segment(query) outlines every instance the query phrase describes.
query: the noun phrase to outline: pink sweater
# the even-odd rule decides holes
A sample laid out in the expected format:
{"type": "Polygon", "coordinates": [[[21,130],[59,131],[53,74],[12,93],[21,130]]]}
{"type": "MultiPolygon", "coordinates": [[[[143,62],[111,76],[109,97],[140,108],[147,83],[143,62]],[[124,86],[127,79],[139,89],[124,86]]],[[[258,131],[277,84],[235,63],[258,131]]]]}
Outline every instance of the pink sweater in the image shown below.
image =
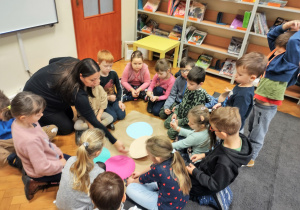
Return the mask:
{"type": "Polygon", "coordinates": [[[147,64],[143,63],[142,68],[139,72],[135,72],[132,68],[131,62],[129,62],[126,66],[123,72],[121,80],[121,83],[125,89],[126,88],[129,92],[133,85],[134,86],[140,86],[141,90],[144,90],[149,86],[150,82],[150,75],[149,71],[148,66],[147,64]]]}
{"type": "Polygon", "coordinates": [[[153,78],[151,83],[148,89],[148,91],[150,91],[152,92],[155,87],[159,86],[165,89],[164,95],[160,96],[159,95],[158,101],[165,100],[167,99],[170,93],[172,88],[175,81],[175,77],[174,76],[170,74],[171,75],[169,79],[165,80],[161,80],[156,73],[153,78]]]}
{"type": "Polygon", "coordinates": [[[17,154],[21,160],[25,171],[26,171],[27,175],[33,178],[39,178],[45,176],[51,176],[57,174],[61,172],[63,167],[58,157],[59,156],[64,155],[59,148],[57,148],[55,144],[49,142],[49,138],[38,123],[36,127],[32,128],[25,128],[14,121],[12,125],[12,134],[14,146],[17,154]]]}

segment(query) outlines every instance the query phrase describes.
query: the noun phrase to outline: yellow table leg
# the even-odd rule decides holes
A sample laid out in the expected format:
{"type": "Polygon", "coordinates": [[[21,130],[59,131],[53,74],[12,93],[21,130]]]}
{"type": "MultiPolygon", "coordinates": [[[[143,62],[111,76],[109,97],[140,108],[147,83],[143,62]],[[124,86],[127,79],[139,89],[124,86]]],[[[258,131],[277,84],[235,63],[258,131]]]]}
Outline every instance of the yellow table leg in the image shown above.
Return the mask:
{"type": "Polygon", "coordinates": [[[176,68],[177,66],[178,55],[179,49],[179,45],[175,48],[174,57],[173,64],[173,68],[176,68]]]}
{"type": "Polygon", "coordinates": [[[148,60],[151,60],[149,61],[153,60],[153,51],[150,51],[149,49],[148,56],[148,60]]]}
{"type": "Polygon", "coordinates": [[[137,49],[137,47],[134,43],[133,45],[133,51],[136,51],[137,49]]]}
{"type": "Polygon", "coordinates": [[[160,53],[160,59],[165,58],[165,53],[160,53]]]}

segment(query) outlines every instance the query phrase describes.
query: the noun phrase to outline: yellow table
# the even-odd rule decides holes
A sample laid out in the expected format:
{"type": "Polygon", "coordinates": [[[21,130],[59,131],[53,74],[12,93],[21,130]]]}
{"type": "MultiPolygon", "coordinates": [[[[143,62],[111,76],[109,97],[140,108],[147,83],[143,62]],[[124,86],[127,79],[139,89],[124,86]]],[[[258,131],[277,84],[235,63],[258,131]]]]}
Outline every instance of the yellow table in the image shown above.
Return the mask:
{"type": "Polygon", "coordinates": [[[180,42],[175,40],[170,39],[154,35],[150,35],[146,37],[134,42],[133,45],[133,50],[136,51],[138,47],[143,48],[149,50],[149,60],[152,60],[153,58],[153,51],[159,53],[160,53],[160,58],[165,58],[165,53],[169,51],[174,48],[175,48],[173,64],[174,69],[177,65],[178,55],[180,42]]]}

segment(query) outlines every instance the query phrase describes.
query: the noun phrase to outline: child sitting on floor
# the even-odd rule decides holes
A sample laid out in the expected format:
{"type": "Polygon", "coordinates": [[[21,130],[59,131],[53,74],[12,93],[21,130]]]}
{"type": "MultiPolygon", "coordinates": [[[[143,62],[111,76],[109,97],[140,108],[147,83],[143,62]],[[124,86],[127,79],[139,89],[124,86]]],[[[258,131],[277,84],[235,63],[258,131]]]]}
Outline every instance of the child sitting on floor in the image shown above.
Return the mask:
{"type": "Polygon", "coordinates": [[[175,119],[177,124],[181,127],[189,129],[191,128],[188,125],[188,118],[187,116],[190,109],[197,105],[206,104],[204,103],[210,102],[210,97],[206,91],[200,86],[202,86],[204,81],[205,81],[205,70],[200,67],[196,66],[192,68],[188,74],[187,79],[187,89],[184,94],[182,102],[175,109],[173,114],[169,115],[169,117],[165,120],[164,125],[168,130],[168,135],[170,139],[175,139],[178,134],[178,132],[172,128],[171,128],[170,124],[173,119],[175,119]]]}
{"type": "Polygon", "coordinates": [[[168,138],[164,136],[154,136],[146,141],[146,149],[150,159],[154,163],[144,173],[134,172],[131,177],[128,178],[128,186],[126,190],[128,197],[140,205],[147,209],[156,209],[163,210],[180,209],[184,208],[189,198],[189,193],[191,185],[190,179],[183,160],[178,152],[172,148],[172,144],[168,138]]]}
{"type": "Polygon", "coordinates": [[[88,194],[91,184],[97,176],[101,173],[103,173],[105,168],[103,162],[100,168],[98,164],[94,164],[93,160],[95,157],[99,156],[102,150],[105,137],[104,133],[99,129],[94,128],[84,131],[80,139],[80,145],[77,150],[77,156],[70,157],[63,169],[59,189],[57,193],[56,202],[56,206],[60,209],[68,210],[81,209],[86,209],[91,210],[95,208],[88,194]]]}
{"type": "Polygon", "coordinates": [[[177,125],[176,121],[171,122],[171,127],[179,133],[179,141],[172,143],[173,148],[180,151],[181,155],[186,162],[190,162],[190,158],[187,150],[190,146],[192,150],[192,155],[197,154],[203,153],[208,151],[210,147],[210,138],[208,130],[209,128],[209,112],[207,108],[203,105],[199,105],[194,107],[189,111],[188,116],[188,124],[192,130],[187,130],[189,129],[182,128],[177,125]]]}
{"type": "Polygon", "coordinates": [[[247,164],[251,158],[252,152],[252,147],[250,142],[247,137],[240,133],[239,132],[241,125],[241,119],[238,108],[234,107],[221,107],[213,111],[212,112],[209,121],[211,126],[210,129],[218,137],[223,140],[213,149],[206,153],[196,154],[191,157],[192,162],[195,162],[202,159],[202,160],[194,165],[190,163],[186,168],[191,176],[192,186],[190,193],[191,199],[200,203],[200,205],[212,205],[219,209],[228,209],[224,207],[230,205],[232,197],[232,192],[228,186],[233,182],[238,175],[238,169],[243,165],[247,164]],[[219,192],[225,189],[225,193],[221,193],[219,192]]]}
{"type": "Polygon", "coordinates": [[[180,65],[181,70],[180,70],[179,74],[180,74],[176,79],[169,96],[161,109],[159,114],[160,118],[165,119],[172,113],[175,106],[181,103],[184,94],[186,90],[187,84],[187,76],[189,72],[195,65],[195,61],[189,58],[186,57],[181,60],[180,65]]]}
{"type": "Polygon", "coordinates": [[[155,116],[159,116],[160,109],[162,108],[167,98],[168,98],[172,88],[175,81],[175,80],[174,76],[170,73],[172,67],[171,66],[170,62],[165,59],[161,59],[156,62],[155,67],[155,71],[157,72],[154,76],[150,85],[147,92],[148,102],[147,110],[149,113],[153,113],[155,116]]]}
{"type": "Polygon", "coordinates": [[[131,58],[131,62],[128,63],[125,68],[122,75],[121,82],[121,83],[123,87],[123,102],[128,101],[137,100],[135,99],[139,98],[144,100],[146,95],[145,89],[150,85],[150,75],[148,67],[148,65],[144,63],[143,56],[142,52],[138,50],[132,53],[131,58]]]}

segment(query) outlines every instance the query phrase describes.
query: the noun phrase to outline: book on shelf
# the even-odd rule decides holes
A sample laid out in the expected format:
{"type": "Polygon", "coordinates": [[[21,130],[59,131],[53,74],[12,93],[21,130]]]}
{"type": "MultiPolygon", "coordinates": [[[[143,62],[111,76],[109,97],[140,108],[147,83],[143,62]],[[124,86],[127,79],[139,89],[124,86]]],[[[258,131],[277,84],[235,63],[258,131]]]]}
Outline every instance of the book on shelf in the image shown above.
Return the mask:
{"type": "Polygon", "coordinates": [[[149,20],[148,20],[146,24],[142,29],[141,31],[147,33],[152,33],[153,30],[157,28],[158,28],[158,23],[155,21],[151,19],[149,20]]]}
{"type": "Polygon", "coordinates": [[[168,33],[168,31],[157,28],[158,29],[154,29],[153,32],[154,34],[160,36],[164,37],[168,37],[170,33],[169,31],[168,33]]]}
{"type": "Polygon", "coordinates": [[[278,7],[285,7],[288,2],[289,1],[275,0],[260,0],[259,3],[259,4],[271,6],[278,7]]]}
{"type": "Polygon", "coordinates": [[[267,34],[269,30],[267,24],[266,16],[263,12],[259,12],[255,14],[254,21],[254,31],[256,34],[267,35],[267,34]]]}
{"type": "Polygon", "coordinates": [[[190,37],[191,37],[193,33],[196,29],[196,27],[192,26],[188,26],[188,27],[185,32],[186,33],[185,36],[186,40],[184,41],[188,41],[190,37]]]}
{"type": "Polygon", "coordinates": [[[141,31],[144,26],[145,26],[147,18],[148,18],[148,15],[144,14],[138,14],[137,26],[137,30],[140,31],[141,31]]]}
{"type": "Polygon", "coordinates": [[[280,17],[277,17],[273,25],[273,26],[270,27],[269,31],[276,27],[276,26],[281,25],[289,21],[289,20],[284,19],[280,17]]]}
{"type": "Polygon", "coordinates": [[[236,55],[239,55],[241,48],[243,40],[242,38],[236,37],[233,36],[231,39],[231,41],[228,47],[228,53],[236,55]]]}
{"type": "Polygon", "coordinates": [[[207,34],[207,33],[202,31],[196,30],[195,30],[190,38],[189,37],[188,43],[190,44],[197,45],[201,45],[203,41],[207,34]]]}
{"type": "Polygon", "coordinates": [[[144,6],[143,8],[145,11],[154,12],[157,10],[160,4],[161,0],[148,0],[144,6]]]}
{"type": "Polygon", "coordinates": [[[206,8],[206,6],[207,4],[194,1],[192,1],[192,2],[189,9],[188,16],[190,20],[192,20],[200,22],[203,20],[206,8]]]}
{"type": "Polygon", "coordinates": [[[176,24],[170,33],[168,37],[171,39],[178,40],[178,42],[181,38],[182,30],[182,26],[177,24],[176,24]]]}
{"type": "Polygon", "coordinates": [[[231,59],[227,58],[225,61],[223,66],[219,73],[220,74],[224,75],[231,76],[233,75],[236,68],[236,60],[231,59]]]}
{"type": "Polygon", "coordinates": [[[207,69],[208,69],[212,62],[213,58],[212,56],[205,54],[201,54],[203,55],[200,55],[195,65],[200,67],[206,70],[207,69]]]}
{"type": "Polygon", "coordinates": [[[230,28],[237,29],[242,28],[243,26],[243,22],[244,16],[242,15],[237,14],[235,18],[232,22],[230,26],[230,28]]]}
{"type": "Polygon", "coordinates": [[[249,27],[248,26],[251,15],[251,12],[249,11],[245,11],[243,21],[242,27],[245,28],[249,27]]]}
{"type": "Polygon", "coordinates": [[[173,15],[173,14],[177,7],[180,2],[180,0],[170,0],[168,1],[168,5],[167,14],[169,15],[173,15]]]}
{"type": "Polygon", "coordinates": [[[185,1],[180,1],[176,9],[173,14],[174,17],[177,17],[184,18],[185,13],[186,3],[185,1]]]}

